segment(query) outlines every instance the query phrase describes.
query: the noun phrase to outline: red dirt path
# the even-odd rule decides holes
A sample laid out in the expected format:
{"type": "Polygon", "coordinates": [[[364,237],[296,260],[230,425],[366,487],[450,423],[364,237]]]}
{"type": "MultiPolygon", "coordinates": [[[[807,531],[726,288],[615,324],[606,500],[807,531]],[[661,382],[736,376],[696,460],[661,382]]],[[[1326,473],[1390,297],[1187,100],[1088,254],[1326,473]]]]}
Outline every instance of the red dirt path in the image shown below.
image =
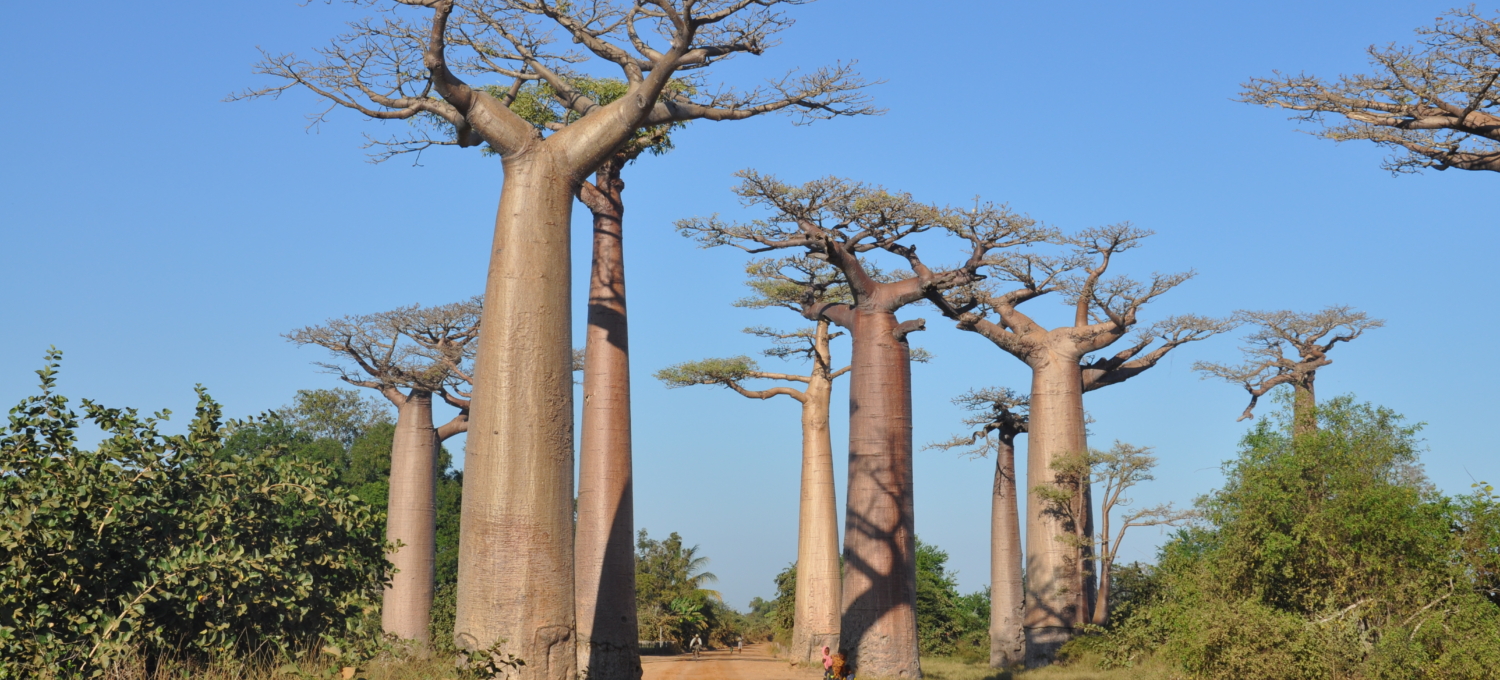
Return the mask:
{"type": "Polygon", "coordinates": [[[643,680],[819,680],[822,674],[816,669],[796,668],[786,661],[772,656],[769,651],[769,644],[746,645],[744,654],[732,654],[726,650],[703,652],[695,662],[691,654],[671,656],[642,656],[643,680]]]}

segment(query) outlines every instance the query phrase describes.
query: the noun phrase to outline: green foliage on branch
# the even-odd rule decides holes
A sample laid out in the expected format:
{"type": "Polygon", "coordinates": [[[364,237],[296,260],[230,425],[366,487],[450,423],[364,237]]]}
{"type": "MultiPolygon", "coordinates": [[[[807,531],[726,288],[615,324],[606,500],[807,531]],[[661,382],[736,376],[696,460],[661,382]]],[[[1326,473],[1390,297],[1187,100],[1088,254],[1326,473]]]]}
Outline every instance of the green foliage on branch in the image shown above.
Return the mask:
{"type": "Polygon", "coordinates": [[[657,371],[654,376],[671,388],[683,387],[695,385],[708,385],[742,381],[750,377],[750,373],[759,370],[756,362],[748,356],[738,356],[725,358],[714,358],[677,364],[657,371]]]}
{"type": "Polygon", "coordinates": [[[84,399],[81,418],[55,390],[59,353],[53,350],[41,372],[41,394],[21,401],[0,434],[0,677],[97,677],[121,657],[211,658],[251,653],[291,655],[320,647],[333,654],[352,653],[354,642],[372,642],[379,595],[388,574],[380,515],[353,494],[338,488],[326,466],[288,456],[284,447],[228,450],[220,407],[200,388],[196,415],[183,435],[164,435],[157,428],[168,412],[142,417],[133,409],[110,409],[84,399]],[[76,436],[82,420],[97,426],[107,436],[94,450],[79,449],[76,436]]]}
{"type": "Polygon", "coordinates": [[[1500,664],[1500,607],[1496,603],[1497,554],[1500,550],[1500,502],[1486,490],[1455,499],[1438,494],[1420,473],[1418,429],[1390,411],[1344,397],[1316,408],[1317,431],[1294,435],[1290,408],[1274,420],[1263,419],[1244,438],[1239,456],[1226,466],[1226,486],[1199,501],[1204,523],[1181,531],[1163,549],[1159,566],[1133,588],[1138,594],[1105,638],[1088,643],[1105,651],[1110,663],[1124,666],[1154,653],[1165,657],[1196,678],[1320,679],[1342,677],[1385,678],[1489,678],[1500,664]]]}

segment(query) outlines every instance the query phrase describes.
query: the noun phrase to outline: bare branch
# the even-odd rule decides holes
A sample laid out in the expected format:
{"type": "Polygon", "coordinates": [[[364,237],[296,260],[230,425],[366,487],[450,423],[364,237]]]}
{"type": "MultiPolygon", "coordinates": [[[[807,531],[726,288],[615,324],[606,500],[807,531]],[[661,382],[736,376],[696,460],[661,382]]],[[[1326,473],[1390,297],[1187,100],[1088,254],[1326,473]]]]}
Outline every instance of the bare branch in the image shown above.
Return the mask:
{"type": "Polygon", "coordinates": [[[1233,323],[1253,325],[1256,329],[1245,338],[1241,349],[1246,361],[1238,366],[1197,361],[1193,367],[1204,379],[1211,377],[1242,385],[1251,396],[1250,403],[1240,417],[1241,421],[1251,418],[1258,399],[1279,385],[1289,384],[1311,394],[1318,370],[1332,363],[1327,354],[1337,343],[1353,341],[1367,330],[1384,327],[1384,320],[1370,318],[1367,314],[1347,306],[1333,306],[1313,313],[1299,313],[1286,310],[1236,312],[1233,323]]]}
{"type": "Polygon", "coordinates": [[[1016,392],[1009,388],[994,387],[971,390],[953,399],[953,403],[972,413],[961,421],[965,426],[976,429],[967,435],[956,435],[948,440],[929,444],[923,448],[945,450],[962,449],[959,454],[969,457],[985,457],[996,450],[997,445],[1012,446],[1016,436],[1027,432],[1029,419],[1029,397],[1016,392]]]}
{"type": "Polygon", "coordinates": [[[1488,19],[1472,7],[1448,11],[1433,26],[1417,29],[1418,47],[1372,47],[1367,51],[1374,74],[1342,76],[1334,83],[1303,74],[1293,76],[1275,72],[1268,78],[1253,78],[1244,84],[1241,101],[1294,111],[1293,119],[1323,126],[1311,134],[1335,141],[1366,140],[1397,151],[1383,166],[1394,173],[1452,169],[1500,171],[1500,97],[1496,88],[1500,73],[1500,15],[1488,19]],[[1341,125],[1324,122],[1328,114],[1343,118],[1341,125]]]}

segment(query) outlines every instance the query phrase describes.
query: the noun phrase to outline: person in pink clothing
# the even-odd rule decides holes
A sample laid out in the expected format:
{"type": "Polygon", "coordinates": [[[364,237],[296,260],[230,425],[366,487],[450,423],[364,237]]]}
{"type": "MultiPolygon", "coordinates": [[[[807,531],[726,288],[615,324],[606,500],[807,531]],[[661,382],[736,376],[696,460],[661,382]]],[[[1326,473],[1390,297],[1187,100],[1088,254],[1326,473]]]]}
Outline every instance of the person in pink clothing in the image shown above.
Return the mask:
{"type": "Polygon", "coordinates": [[[830,680],[832,673],[833,660],[830,654],[830,648],[827,646],[822,646],[822,660],[825,673],[824,680],[830,680]]]}

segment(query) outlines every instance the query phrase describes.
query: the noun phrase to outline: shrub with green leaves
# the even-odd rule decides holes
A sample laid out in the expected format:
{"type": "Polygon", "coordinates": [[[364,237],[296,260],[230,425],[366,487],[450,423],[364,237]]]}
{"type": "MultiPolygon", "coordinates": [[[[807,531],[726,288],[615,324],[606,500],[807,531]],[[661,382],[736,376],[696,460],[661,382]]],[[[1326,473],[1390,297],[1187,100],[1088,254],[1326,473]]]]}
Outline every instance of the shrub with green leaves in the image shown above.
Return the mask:
{"type": "Polygon", "coordinates": [[[1495,600],[1500,548],[1500,505],[1489,489],[1456,499],[1438,494],[1420,471],[1418,430],[1393,412],[1343,397],[1317,407],[1317,431],[1296,433],[1289,411],[1259,423],[1245,436],[1239,456],[1226,466],[1226,486],[1200,500],[1204,524],[1178,533],[1163,549],[1159,565],[1136,588],[1139,595],[1102,642],[1110,662],[1121,666],[1151,655],[1163,656],[1196,678],[1316,680],[1339,677],[1489,679],[1500,666],[1500,609],[1495,600]]]}
{"type": "Polygon", "coordinates": [[[989,639],[990,596],[988,589],[967,595],[958,594],[957,573],[947,570],[948,552],[918,538],[916,542],[916,612],[919,650],[922,655],[954,655],[973,661],[988,659],[989,639]]]}
{"type": "Polygon", "coordinates": [[[183,435],[164,435],[157,429],[167,412],[141,418],[134,409],[111,409],[83,399],[81,418],[54,389],[60,352],[51,351],[41,375],[41,393],[15,406],[0,434],[0,678],[98,676],[118,657],[210,658],[249,653],[292,655],[319,648],[336,654],[377,639],[371,627],[389,567],[378,514],[356,496],[335,486],[326,467],[289,458],[280,447],[251,451],[226,451],[221,409],[201,388],[195,417],[183,435]],[[106,433],[96,449],[78,448],[76,434],[83,419],[106,433]]]}

